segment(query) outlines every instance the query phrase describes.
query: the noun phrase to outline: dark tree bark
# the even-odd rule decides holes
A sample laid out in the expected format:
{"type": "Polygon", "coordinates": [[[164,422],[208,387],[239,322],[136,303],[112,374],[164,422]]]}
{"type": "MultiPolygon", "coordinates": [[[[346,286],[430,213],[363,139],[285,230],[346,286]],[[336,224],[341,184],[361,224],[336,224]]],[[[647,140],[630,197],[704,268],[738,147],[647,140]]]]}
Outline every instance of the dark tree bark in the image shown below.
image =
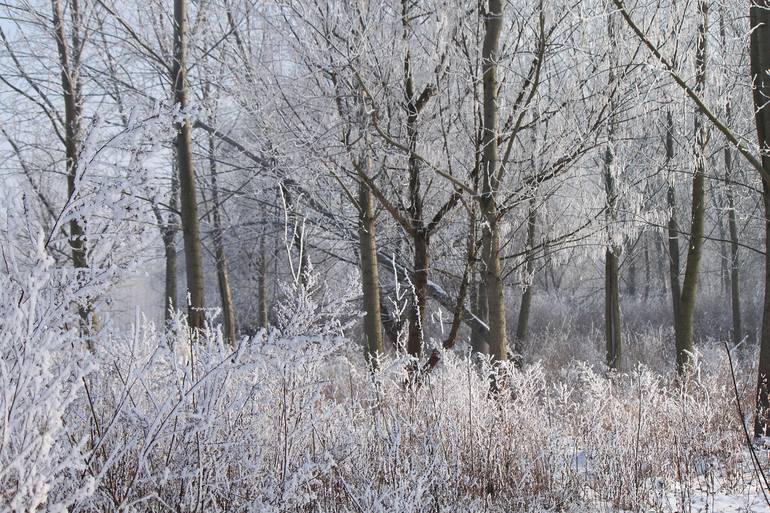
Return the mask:
{"type": "Polygon", "coordinates": [[[224,246],[224,238],[221,214],[215,150],[216,146],[213,134],[208,134],[209,167],[211,178],[212,205],[211,210],[213,221],[213,241],[215,253],[215,262],[220,300],[222,309],[224,336],[226,341],[231,344],[235,344],[236,338],[236,315],[229,275],[228,262],[224,246]]]}
{"type": "Polygon", "coordinates": [[[615,252],[615,248],[607,248],[605,252],[605,329],[606,351],[606,362],[608,367],[612,369],[619,369],[621,366],[622,356],[621,319],[619,297],[619,256],[615,252]]]}
{"type": "Polygon", "coordinates": [[[266,236],[263,232],[260,237],[259,246],[258,294],[258,324],[260,328],[268,328],[269,324],[268,312],[267,283],[268,262],[265,241],[266,236]]]}
{"type": "MultiPolygon", "coordinates": [[[[181,220],[184,240],[188,303],[188,323],[191,329],[202,329],[204,325],[204,284],[199,222],[197,208],[197,199],[192,147],[192,128],[189,118],[176,123],[176,150],[180,184],[181,220]]],[[[187,0],[174,0],[174,56],[172,76],[175,102],[182,110],[186,109],[188,96],[186,79],[187,73],[187,34],[188,30],[187,17],[187,0]]]]}
{"type": "MultiPolygon", "coordinates": [[[[675,321],[676,341],[676,364],[679,375],[685,373],[690,365],[693,348],[693,338],[694,316],[700,265],[704,239],[705,199],[705,151],[708,138],[708,130],[703,118],[703,114],[698,107],[695,117],[695,137],[694,158],[695,162],[693,175],[690,238],[684,277],[679,304],[679,311],[675,321]]],[[[700,18],[696,51],[696,82],[694,92],[699,95],[705,90],[706,76],[708,6],[705,0],[699,0],[698,9],[700,18]]]]}
{"type": "Polygon", "coordinates": [[[729,148],[725,148],[725,158],[727,166],[727,175],[726,194],[728,213],[728,224],[730,240],[729,280],[730,288],[733,331],[733,342],[737,345],[743,338],[740,298],[739,248],[738,229],[737,225],[735,201],[731,183],[732,169],[732,156],[729,148]]]}
{"type": "Polygon", "coordinates": [[[765,285],[757,389],[757,411],[755,417],[755,436],[765,436],[768,432],[768,412],[770,412],[770,188],[766,175],[770,173],[770,112],[768,112],[767,102],[770,97],[770,79],[766,72],[770,65],[770,0],[752,0],[750,8],[750,19],[752,30],[750,40],[751,73],[754,86],[753,94],[758,141],[761,152],[761,164],[765,174],[763,182],[763,197],[765,213],[765,285]]]}
{"type": "Polygon", "coordinates": [[[525,265],[526,271],[529,281],[523,289],[517,325],[516,336],[516,352],[520,355],[520,350],[519,343],[525,341],[528,335],[529,320],[533,295],[535,259],[535,253],[534,249],[536,241],[537,211],[537,205],[536,198],[534,195],[529,201],[528,222],[527,239],[526,246],[525,265]]]}
{"type": "Polygon", "coordinates": [[[177,207],[178,184],[177,167],[175,163],[172,165],[171,188],[171,195],[169,203],[170,209],[167,220],[164,223],[159,213],[155,215],[161,225],[162,240],[164,245],[165,267],[164,300],[164,321],[171,322],[173,309],[178,308],[177,271],[177,252],[176,243],[177,223],[175,211],[177,207]]]}
{"type": "MultiPolygon", "coordinates": [[[[731,301],[732,322],[733,326],[732,337],[735,346],[743,339],[743,331],[741,314],[740,295],[739,248],[738,227],[736,209],[732,180],[733,172],[733,156],[731,148],[727,146],[724,150],[725,172],[725,194],[727,205],[728,228],[730,249],[729,258],[729,272],[728,279],[731,301]]],[[[731,116],[731,107],[728,100],[727,109],[728,121],[731,116]]]]}
{"type": "Polygon", "coordinates": [[[381,320],[379,272],[377,258],[376,235],[376,222],[373,197],[369,187],[362,181],[359,185],[358,197],[359,217],[359,249],[364,311],[364,331],[366,339],[366,350],[365,355],[368,363],[375,370],[378,366],[379,358],[383,352],[383,333],[381,320]]]}
{"type": "Polygon", "coordinates": [[[652,285],[652,269],[650,265],[650,243],[645,232],[642,236],[642,243],[645,247],[641,250],[644,252],[644,291],[642,296],[646,302],[650,297],[650,288],[652,285]]]}
{"type": "Polygon", "coordinates": [[[507,326],[499,231],[500,214],[496,199],[500,184],[498,134],[499,129],[498,76],[499,45],[503,23],[503,0],[489,0],[487,12],[485,16],[485,31],[482,50],[483,94],[483,123],[481,177],[480,213],[485,223],[483,234],[483,251],[482,258],[489,324],[487,339],[491,355],[496,362],[503,362],[507,360],[507,326]]]}
{"type": "Polygon", "coordinates": [[[608,124],[608,136],[604,162],[604,181],[607,205],[607,213],[606,217],[608,237],[608,242],[605,254],[605,328],[606,362],[610,369],[620,369],[622,346],[621,317],[619,297],[619,261],[622,249],[615,237],[613,225],[617,222],[618,195],[615,180],[615,148],[617,128],[615,118],[615,112],[617,105],[614,90],[616,86],[615,70],[617,57],[617,45],[615,37],[613,14],[609,14],[607,22],[608,34],[610,46],[610,59],[608,87],[611,92],[609,103],[610,109],[610,116],[608,124]]]}
{"type": "MultiPolygon", "coordinates": [[[[681,263],[680,262],[679,231],[676,216],[677,211],[675,190],[670,178],[667,191],[667,201],[670,212],[667,229],[668,233],[668,249],[669,271],[670,289],[672,302],[673,318],[675,330],[679,319],[681,293],[680,276],[681,263]]],[[[674,128],[672,111],[667,111],[665,144],[666,156],[666,163],[669,175],[673,172],[671,168],[674,156],[674,138],[673,134],[674,128]]]]}
{"type": "Polygon", "coordinates": [[[455,308],[453,314],[453,319],[449,334],[443,344],[444,349],[449,349],[454,347],[459,331],[465,305],[465,301],[473,272],[476,258],[476,229],[475,210],[469,211],[469,226],[466,250],[466,262],[457,297],[455,308]]]}
{"type": "Polygon", "coordinates": [[[626,262],[628,263],[627,282],[627,292],[629,297],[633,298],[637,298],[637,265],[635,248],[629,248],[626,258],[626,262]]]}
{"type": "MultiPolygon", "coordinates": [[[[485,273],[479,269],[478,274],[471,298],[471,302],[473,314],[479,319],[488,324],[487,293],[485,283],[485,273]]],[[[489,347],[487,341],[487,331],[477,326],[473,326],[471,330],[471,345],[473,353],[489,354],[489,347]]]]}

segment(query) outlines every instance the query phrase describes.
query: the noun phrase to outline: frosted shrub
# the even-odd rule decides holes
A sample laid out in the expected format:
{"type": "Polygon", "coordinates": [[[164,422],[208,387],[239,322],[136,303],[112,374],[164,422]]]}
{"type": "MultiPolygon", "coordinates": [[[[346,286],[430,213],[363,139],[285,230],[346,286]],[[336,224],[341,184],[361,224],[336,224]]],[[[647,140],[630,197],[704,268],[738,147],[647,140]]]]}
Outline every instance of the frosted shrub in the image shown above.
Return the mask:
{"type": "MultiPolygon", "coordinates": [[[[1,500],[4,511],[69,508],[73,511],[248,511],[253,512],[318,511],[416,512],[431,511],[698,511],[698,504],[728,496],[742,508],[756,503],[758,488],[744,446],[724,357],[715,345],[702,345],[695,376],[684,384],[643,366],[618,374],[575,361],[556,372],[538,361],[509,372],[506,385],[498,395],[489,396],[489,366],[479,369],[475,359],[447,352],[418,387],[404,386],[405,360],[386,358],[376,375],[367,370],[359,347],[346,338],[346,298],[327,299],[323,287],[288,288],[277,327],[228,346],[216,326],[190,337],[182,314],[162,331],[138,316],[132,330],[100,333],[93,357],[78,351],[83,345],[71,331],[56,329],[43,274],[28,278],[24,301],[19,302],[20,280],[4,282],[2,306],[13,329],[2,329],[3,428],[1,500]]],[[[751,367],[740,364],[738,375],[744,400],[750,395],[751,367]]]]}
{"type": "Polygon", "coordinates": [[[0,277],[0,512],[33,511],[44,508],[48,511],[64,511],[85,498],[92,491],[93,479],[84,475],[86,455],[84,436],[75,436],[69,431],[65,415],[66,410],[82,391],[82,385],[88,366],[83,344],[71,326],[77,326],[77,321],[67,315],[67,299],[74,297],[65,287],[53,287],[54,283],[60,278],[42,249],[42,241],[38,240],[38,262],[31,270],[19,267],[10,246],[4,251],[6,270],[0,277]]]}

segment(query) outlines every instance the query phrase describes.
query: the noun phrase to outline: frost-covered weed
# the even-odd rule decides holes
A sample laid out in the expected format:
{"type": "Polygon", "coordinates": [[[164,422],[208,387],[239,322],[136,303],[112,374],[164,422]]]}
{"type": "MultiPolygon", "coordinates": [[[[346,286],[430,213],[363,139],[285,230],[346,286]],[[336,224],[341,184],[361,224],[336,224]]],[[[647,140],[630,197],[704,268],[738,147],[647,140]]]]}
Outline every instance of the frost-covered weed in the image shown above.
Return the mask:
{"type": "Polygon", "coordinates": [[[93,472],[105,471],[91,500],[83,508],[154,511],[401,511],[516,510],[547,511],[585,508],[591,510],[678,510],[695,496],[718,492],[740,494],[754,487],[734,410],[734,400],[720,363],[704,361],[700,374],[681,387],[647,368],[609,377],[577,362],[556,376],[537,363],[511,374],[504,394],[490,398],[487,381],[470,360],[445,353],[442,363],[418,389],[403,389],[403,365],[388,366],[374,378],[340,336],[286,338],[279,330],[263,332],[231,349],[214,330],[202,335],[191,348],[180,320],[177,331],[164,335],[148,324],[111,340],[110,349],[97,353],[97,371],[90,378],[95,414],[80,417],[72,430],[94,436],[93,472]]]}
{"type": "MultiPolygon", "coordinates": [[[[0,273],[0,512],[33,511],[43,508],[49,511],[64,511],[90,493],[94,483],[93,477],[82,474],[85,467],[85,440],[83,431],[70,429],[67,408],[82,394],[82,381],[90,366],[81,340],[66,325],[75,321],[65,313],[67,309],[66,298],[76,297],[75,291],[56,287],[57,293],[52,293],[52,284],[58,282],[57,272],[43,251],[37,252],[39,260],[31,273],[19,267],[10,246],[4,250],[6,273],[0,273]]],[[[42,247],[42,239],[38,239],[38,250],[42,247]]]]}
{"type": "MultiPolygon", "coordinates": [[[[94,354],[84,353],[74,333],[28,322],[49,308],[33,295],[16,305],[18,285],[5,283],[2,347],[3,435],[0,503],[4,511],[69,508],[73,511],[367,511],[684,511],[696,500],[722,495],[756,496],[757,486],[744,448],[726,361],[716,346],[702,346],[697,373],[686,383],[675,384],[672,376],[641,367],[617,375],[577,361],[556,372],[538,361],[509,373],[502,392],[490,396],[487,364],[453,353],[442,354],[442,362],[416,387],[405,387],[404,359],[385,359],[378,374],[368,372],[359,348],[344,336],[345,300],[322,301],[323,293],[297,289],[281,308],[282,325],[229,346],[214,327],[190,339],[181,314],[162,330],[138,317],[132,330],[100,333],[94,354]]],[[[742,363],[738,371],[745,402],[750,395],[751,367],[742,363]]],[[[39,276],[32,281],[43,288],[47,282],[39,276]]]]}

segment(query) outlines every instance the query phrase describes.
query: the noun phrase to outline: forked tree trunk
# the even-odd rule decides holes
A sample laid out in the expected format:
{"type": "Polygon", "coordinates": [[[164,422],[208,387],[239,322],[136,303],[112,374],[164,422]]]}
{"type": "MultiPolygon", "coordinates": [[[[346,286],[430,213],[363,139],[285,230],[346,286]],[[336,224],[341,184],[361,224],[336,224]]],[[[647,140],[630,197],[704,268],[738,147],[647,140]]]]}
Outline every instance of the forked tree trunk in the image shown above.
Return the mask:
{"type": "MultiPolygon", "coordinates": [[[[184,240],[188,303],[188,324],[191,329],[202,329],[204,325],[204,284],[199,222],[197,210],[196,188],[192,149],[192,127],[189,119],[186,118],[176,124],[176,149],[180,184],[181,220],[184,240]]],[[[172,75],[174,87],[175,102],[183,111],[187,105],[187,0],[174,0],[174,57],[172,75]]]]}
{"type": "MultiPolygon", "coordinates": [[[[404,106],[406,117],[406,131],[408,143],[409,202],[407,228],[411,232],[414,249],[414,268],[412,302],[409,318],[409,327],[407,345],[407,351],[411,356],[421,357],[424,347],[425,316],[428,293],[428,281],[430,261],[429,248],[431,229],[425,221],[421,181],[421,162],[417,155],[417,145],[419,137],[418,119],[421,112],[435,93],[435,88],[429,83],[419,94],[416,89],[412,68],[411,53],[408,48],[404,57],[403,69],[404,73],[404,106]]],[[[412,15],[411,10],[413,3],[409,0],[401,0],[403,37],[406,42],[410,38],[412,15]]]]}
{"type": "MultiPolygon", "coordinates": [[[[693,350],[693,334],[695,305],[697,293],[699,266],[701,258],[704,238],[705,200],[705,151],[708,138],[708,131],[699,108],[695,115],[695,139],[694,158],[695,162],[693,176],[690,239],[676,325],[676,362],[677,370],[680,375],[686,372],[690,364],[693,350]]],[[[701,95],[705,89],[706,73],[708,6],[705,0],[699,0],[698,7],[700,19],[696,52],[696,74],[695,93],[701,95]]]]}

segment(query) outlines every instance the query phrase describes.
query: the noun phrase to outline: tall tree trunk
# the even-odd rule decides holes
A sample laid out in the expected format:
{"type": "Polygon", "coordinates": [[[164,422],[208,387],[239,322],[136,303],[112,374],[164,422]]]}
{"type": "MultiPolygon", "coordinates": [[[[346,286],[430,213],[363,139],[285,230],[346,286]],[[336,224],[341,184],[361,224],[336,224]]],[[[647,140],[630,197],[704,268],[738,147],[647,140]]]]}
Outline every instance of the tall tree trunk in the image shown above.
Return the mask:
{"type": "MultiPolygon", "coordinates": [[[[681,291],[680,280],[680,270],[681,266],[680,261],[679,232],[676,217],[676,197],[673,183],[669,181],[667,192],[667,202],[670,213],[667,230],[668,232],[668,250],[670,289],[672,301],[673,316],[674,326],[676,331],[679,320],[681,291]]],[[[666,141],[666,164],[670,174],[674,156],[673,119],[672,111],[668,109],[667,116],[666,141]]]]}
{"type": "Polygon", "coordinates": [[[497,63],[499,59],[499,44],[503,22],[503,0],[488,0],[488,12],[485,16],[485,30],[482,51],[483,93],[482,180],[482,193],[480,199],[480,210],[485,224],[484,229],[485,233],[482,260],[484,268],[489,325],[487,340],[494,361],[503,362],[507,360],[507,329],[502,264],[500,256],[499,211],[496,198],[500,182],[498,137],[499,121],[497,63]]]}
{"type": "Polygon", "coordinates": [[[414,270],[412,282],[413,290],[412,307],[410,311],[410,320],[407,347],[407,353],[418,358],[422,353],[424,344],[424,329],[426,306],[429,263],[429,235],[421,229],[413,238],[414,246],[414,270]]]}
{"type": "MultiPolygon", "coordinates": [[[[473,310],[473,314],[484,323],[489,324],[487,302],[487,296],[485,284],[485,273],[480,270],[470,298],[473,310]]],[[[473,353],[489,354],[489,349],[486,336],[488,332],[474,327],[471,332],[471,347],[473,353]]]]}
{"type": "MultiPolygon", "coordinates": [[[[731,146],[726,146],[724,150],[725,174],[725,191],[728,213],[728,231],[730,239],[729,278],[733,327],[732,333],[733,343],[737,346],[743,338],[740,299],[740,285],[738,264],[739,260],[739,250],[737,217],[733,186],[733,154],[731,146]]],[[[720,9],[720,36],[724,52],[727,47],[726,40],[725,11],[720,9]]],[[[728,95],[726,102],[726,114],[727,122],[732,122],[732,105],[728,95]]]]}
{"type": "MultiPolygon", "coordinates": [[[[703,244],[705,209],[705,151],[708,138],[707,127],[704,123],[702,112],[698,108],[695,114],[695,141],[694,156],[695,162],[693,176],[690,238],[680,300],[679,313],[676,325],[676,358],[677,370],[679,374],[685,373],[690,365],[693,348],[693,332],[695,304],[697,295],[698,276],[703,244]]],[[[702,94],[705,88],[707,48],[708,7],[706,0],[699,0],[698,5],[700,20],[698,28],[698,38],[696,52],[696,76],[695,93],[702,94]]]]}
{"type": "Polygon", "coordinates": [[[728,224],[730,240],[730,269],[729,278],[731,297],[733,332],[733,341],[736,346],[743,339],[743,332],[741,314],[740,298],[739,261],[739,248],[735,201],[732,186],[732,153],[729,147],[725,147],[726,179],[726,195],[728,211],[728,224]]]}
{"type": "Polygon", "coordinates": [[[376,243],[376,222],[372,194],[368,186],[364,182],[359,182],[358,200],[359,206],[359,246],[363,299],[365,316],[364,321],[364,331],[366,339],[366,350],[365,355],[368,363],[375,370],[378,366],[379,358],[383,352],[383,333],[381,319],[379,274],[376,243]]]}
{"type": "Polygon", "coordinates": [[[214,233],[213,234],[219,294],[222,308],[224,335],[227,342],[235,345],[236,337],[236,317],[231,286],[230,282],[227,257],[224,246],[224,242],[217,177],[217,171],[215,151],[216,146],[213,133],[209,133],[208,139],[209,165],[211,176],[212,212],[214,233]]]}
{"type": "MultiPolygon", "coordinates": [[[[752,29],[750,40],[750,53],[752,81],[754,85],[753,95],[758,142],[761,152],[761,163],[765,171],[770,173],[770,115],[768,111],[767,100],[770,96],[770,79],[765,71],[770,67],[770,0],[752,0],[750,10],[750,21],[752,29]]],[[[763,197],[765,213],[765,286],[757,387],[757,411],[755,417],[755,436],[765,436],[768,432],[768,412],[770,412],[770,185],[763,180],[763,197]]]]}
{"type": "Polygon", "coordinates": [[[649,298],[651,287],[652,276],[651,267],[649,246],[649,242],[648,238],[645,233],[642,239],[644,245],[643,249],[644,261],[644,278],[645,276],[643,298],[645,302],[649,300],[649,298]]]}
{"type": "MultiPolygon", "coordinates": [[[[719,241],[719,264],[720,270],[719,274],[720,280],[720,292],[723,294],[729,290],[729,260],[727,248],[727,235],[725,231],[724,223],[721,214],[717,218],[717,225],[719,241]]],[[[722,204],[716,190],[713,190],[713,197],[716,209],[720,209],[722,204]]]]}
{"type": "Polygon", "coordinates": [[[167,323],[171,321],[173,309],[178,308],[177,273],[177,254],[176,243],[177,223],[175,211],[177,207],[178,181],[176,161],[176,156],[174,156],[174,164],[172,164],[171,189],[171,195],[169,203],[170,209],[167,220],[162,227],[162,237],[164,245],[165,261],[164,311],[164,319],[167,323]]]}
{"type": "MultiPolygon", "coordinates": [[[[71,2],[70,13],[72,24],[72,37],[67,39],[61,0],[52,0],[54,35],[56,41],[60,68],[60,77],[65,110],[65,150],[68,199],[76,195],[76,186],[79,163],[79,154],[82,136],[82,94],[80,76],[80,58],[82,43],[80,33],[82,22],[78,1],[71,2]]],[[[84,269],[88,269],[87,250],[87,242],[84,228],[76,216],[69,221],[69,242],[73,264],[79,280],[84,269]]],[[[90,336],[97,327],[97,321],[91,298],[86,298],[85,302],[79,305],[80,328],[88,340],[89,349],[94,349],[90,336]]]]}
{"type": "Polygon", "coordinates": [[[619,260],[622,249],[616,238],[617,206],[618,195],[615,180],[615,144],[617,126],[614,118],[617,107],[614,90],[616,86],[615,70],[617,57],[617,44],[615,39],[613,15],[609,14],[607,20],[607,26],[610,49],[608,87],[611,92],[609,103],[610,107],[610,117],[608,123],[608,136],[604,162],[604,177],[607,206],[607,213],[606,218],[607,224],[608,242],[605,254],[605,326],[606,360],[608,367],[612,369],[619,369],[621,364],[621,327],[619,293],[619,260]]]}
{"type": "Polygon", "coordinates": [[[263,232],[260,237],[258,283],[258,326],[265,329],[269,326],[268,313],[267,288],[267,279],[268,265],[266,248],[265,243],[265,235],[263,232]]]}
{"type": "Polygon", "coordinates": [[[545,240],[543,247],[544,273],[544,278],[543,282],[544,286],[544,290],[546,294],[550,293],[550,288],[551,276],[553,273],[553,264],[550,250],[550,246],[548,240],[545,240]]]}
{"type": "Polygon", "coordinates": [[[172,318],[173,310],[178,307],[177,300],[178,296],[177,287],[177,257],[175,237],[175,232],[172,228],[166,227],[162,236],[164,245],[165,265],[164,296],[164,321],[169,322],[172,318]]]}
{"type": "MultiPolygon", "coordinates": [[[[176,124],[176,150],[180,184],[181,218],[184,240],[187,287],[189,296],[188,309],[188,323],[191,329],[202,329],[204,325],[204,285],[199,222],[197,210],[197,201],[192,146],[192,127],[189,119],[185,118],[176,124]]],[[[183,112],[187,106],[187,86],[186,82],[187,68],[187,0],[174,0],[174,55],[172,77],[174,88],[175,102],[183,112]]]]}
{"type": "Polygon", "coordinates": [[[628,265],[627,281],[628,287],[627,291],[629,297],[634,298],[637,296],[637,264],[635,256],[636,255],[635,248],[630,248],[626,258],[628,265]]]}
{"type": "MultiPolygon", "coordinates": [[[[737,214],[735,210],[735,197],[733,189],[733,149],[729,145],[724,148],[725,168],[725,198],[727,202],[727,228],[730,239],[729,279],[730,291],[730,302],[732,307],[733,325],[733,344],[737,346],[743,338],[743,326],[741,320],[741,304],[740,275],[738,271],[738,227],[737,214]]],[[[725,11],[723,7],[719,13],[719,33],[723,51],[727,52],[727,33],[725,25],[725,11]]],[[[732,121],[732,103],[727,93],[725,104],[725,114],[728,123],[732,121]]]]}
{"type": "Polygon", "coordinates": [[[309,283],[311,264],[309,256],[307,240],[304,231],[304,219],[301,227],[299,227],[294,239],[294,243],[299,255],[299,267],[298,271],[299,275],[299,283],[304,288],[308,287],[309,283]]]}
{"type": "Polygon", "coordinates": [[[610,233],[610,239],[605,252],[605,326],[606,360],[608,367],[614,369],[619,369],[621,364],[622,345],[621,316],[619,296],[619,261],[622,248],[612,240],[612,224],[615,220],[616,198],[616,192],[612,167],[614,159],[613,151],[608,148],[605,157],[605,183],[608,205],[608,229],[610,233]]]}
{"type": "Polygon", "coordinates": [[[515,350],[518,355],[520,352],[519,343],[526,340],[528,333],[528,325],[530,314],[533,294],[534,278],[534,267],[536,228],[537,221],[536,198],[534,195],[530,200],[528,218],[528,225],[525,260],[526,272],[528,281],[523,290],[519,312],[516,335],[516,345],[515,350]]]}
{"type": "MultiPolygon", "coordinates": [[[[408,212],[410,218],[408,222],[414,248],[413,302],[409,318],[410,323],[407,344],[407,351],[411,356],[420,357],[424,347],[424,333],[429,267],[429,245],[431,233],[424,220],[424,209],[421,184],[421,162],[417,155],[417,146],[419,135],[418,122],[419,114],[435,93],[435,89],[430,84],[418,94],[416,90],[412,70],[411,53],[408,47],[404,57],[403,69],[404,73],[404,106],[406,117],[406,130],[408,142],[409,203],[408,212]]],[[[402,20],[403,38],[407,45],[410,37],[412,16],[411,12],[412,2],[408,0],[402,0],[402,20]]]]}
{"type": "Polygon", "coordinates": [[[605,252],[605,329],[606,351],[606,362],[608,367],[612,369],[619,369],[621,366],[622,349],[621,330],[621,319],[619,297],[619,257],[616,253],[616,248],[608,247],[605,252]]]}
{"type": "Polygon", "coordinates": [[[455,344],[459,331],[465,305],[465,301],[473,272],[476,256],[476,233],[475,228],[476,224],[475,213],[472,209],[469,213],[469,227],[466,248],[466,262],[461,281],[454,310],[452,323],[449,334],[443,343],[444,349],[451,349],[455,344]]]}
{"type": "Polygon", "coordinates": [[[657,276],[660,283],[660,297],[664,298],[668,296],[669,286],[669,280],[671,276],[670,268],[668,274],[667,272],[665,263],[671,260],[669,255],[667,253],[667,246],[663,234],[656,233],[654,244],[657,276]]]}

